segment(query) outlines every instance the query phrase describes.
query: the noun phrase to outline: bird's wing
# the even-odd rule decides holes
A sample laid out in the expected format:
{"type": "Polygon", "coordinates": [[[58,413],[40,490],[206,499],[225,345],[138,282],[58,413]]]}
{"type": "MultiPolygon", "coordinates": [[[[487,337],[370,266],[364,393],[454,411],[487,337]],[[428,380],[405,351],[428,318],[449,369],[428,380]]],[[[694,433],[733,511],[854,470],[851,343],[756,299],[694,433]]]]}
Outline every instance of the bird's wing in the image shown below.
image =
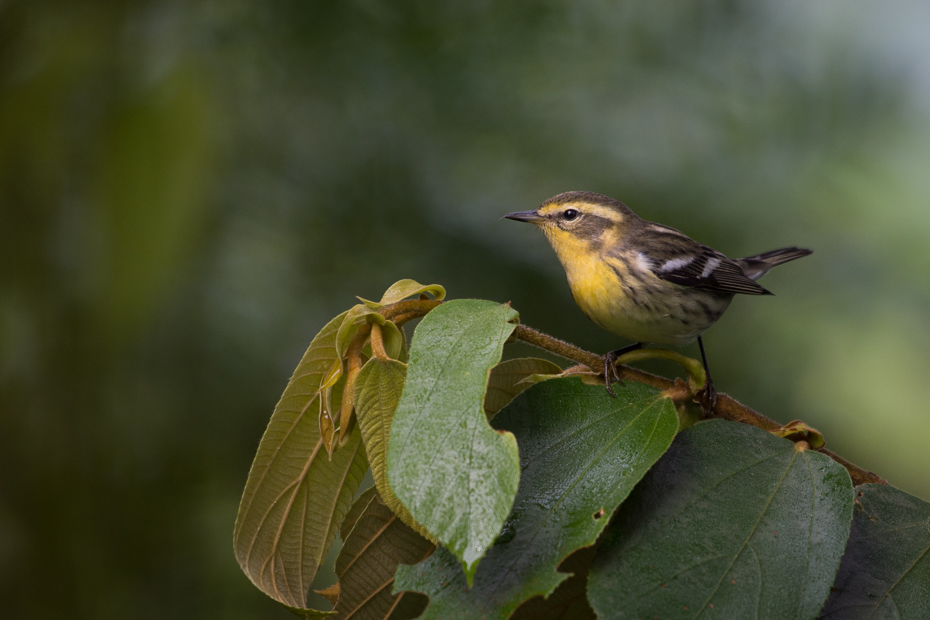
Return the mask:
{"type": "Polygon", "coordinates": [[[727,293],[737,293],[755,295],[771,295],[769,291],[748,277],[738,264],[710,247],[699,244],[678,231],[661,225],[651,224],[646,232],[651,237],[650,241],[645,247],[655,248],[649,255],[650,269],[658,278],[681,285],[727,293]]]}

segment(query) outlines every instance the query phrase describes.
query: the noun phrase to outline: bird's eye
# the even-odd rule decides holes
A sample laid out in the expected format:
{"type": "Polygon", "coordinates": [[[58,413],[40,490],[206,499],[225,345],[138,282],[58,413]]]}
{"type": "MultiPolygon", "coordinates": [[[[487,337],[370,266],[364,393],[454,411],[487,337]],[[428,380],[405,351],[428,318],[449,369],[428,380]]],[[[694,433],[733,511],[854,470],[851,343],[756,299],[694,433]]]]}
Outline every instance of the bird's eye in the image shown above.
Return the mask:
{"type": "Polygon", "coordinates": [[[563,218],[567,221],[571,221],[577,219],[580,214],[578,210],[572,209],[568,209],[563,212],[563,218]]]}

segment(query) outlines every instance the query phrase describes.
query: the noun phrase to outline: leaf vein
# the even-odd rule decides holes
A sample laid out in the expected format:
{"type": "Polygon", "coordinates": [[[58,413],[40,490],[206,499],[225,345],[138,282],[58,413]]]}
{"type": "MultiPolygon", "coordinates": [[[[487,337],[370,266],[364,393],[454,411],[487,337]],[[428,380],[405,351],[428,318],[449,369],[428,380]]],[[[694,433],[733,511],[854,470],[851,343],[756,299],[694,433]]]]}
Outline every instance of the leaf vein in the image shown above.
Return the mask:
{"type": "MultiPolygon", "coordinates": [[[[552,507],[540,521],[525,545],[530,546],[548,521],[568,495],[581,480],[584,476],[600,459],[603,454],[616,443],[635,422],[663,399],[657,399],[646,407],[621,428],[611,440],[585,467],[575,478],[569,486],[559,497],[552,507]]],[[[513,572],[517,563],[521,558],[514,554],[513,560],[509,563],[487,598],[488,603],[493,600],[493,596],[504,583],[504,576],[513,572]]],[[[655,432],[655,424],[650,439],[655,432]]],[[[616,409],[612,412],[616,415],[616,409]]]]}
{"type": "MultiPolygon", "coordinates": [[[[695,618],[699,617],[707,607],[708,604],[716,593],[724,579],[745,548],[749,546],[749,542],[754,535],[758,526],[768,509],[775,496],[780,489],[797,456],[797,452],[792,448],[792,456],[776,486],[772,493],[766,502],[756,521],[750,530],[748,535],[726,569],[721,575],[716,585],[695,616],[695,618]]],[[[761,575],[760,577],[760,589],[761,587],[761,575]]]]}
{"type": "Polygon", "coordinates": [[[930,550],[930,546],[927,546],[911,564],[886,591],[876,604],[869,616],[870,619],[886,597],[890,599],[897,612],[897,607],[891,595],[891,593],[900,583],[904,578],[921,560],[930,550]]]}

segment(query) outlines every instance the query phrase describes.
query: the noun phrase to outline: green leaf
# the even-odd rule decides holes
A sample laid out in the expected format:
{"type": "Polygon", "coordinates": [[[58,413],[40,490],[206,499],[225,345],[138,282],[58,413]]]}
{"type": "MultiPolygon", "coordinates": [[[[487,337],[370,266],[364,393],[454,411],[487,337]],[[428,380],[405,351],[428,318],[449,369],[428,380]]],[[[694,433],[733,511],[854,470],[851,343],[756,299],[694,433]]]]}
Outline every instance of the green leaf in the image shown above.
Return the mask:
{"type": "Polygon", "coordinates": [[[351,340],[355,335],[360,325],[364,324],[368,320],[372,320],[380,324],[384,324],[384,318],[374,310],[362,304],[357,304],[344,314],[345,318],[339,327],[336,339],[336,345],[340,367],[340,374],[342,370],[341,360],[351,340]]]}
{"type": "Polygon", "coordinates": [[[491,418],[519,394],[529,387],[531,383],[520,383],[526,378],[533,375],[554,375],[562,372],[562,368],[550,361],[537,358],[519,358],[502,362],[494,367],[491,372],[484,404],[485,413],[491,418]]]}
{"type": "Polygon", "coordinates": [[[395,570],[399,564],[410,564],[420,562],[435,550],[435,545],[418,534],[401,522],[391,509],[385,506],[373,488],[358,499],[352,509],[356,517],[336,561],[335,570],[339,580],[339,597],[335,609],[341,618],[351,618],[355,620],[398,620],[420,616],[428,601],[423,595],[412,593],[392,594],[395,570]]]}
{"type": "Polygon", "coordinates": [[[329,322],[312,341],[277,405],[257,451],[241,501],[234,532],[234,549],[242,570],[262,591],[289,607],[304,608],[311,583],[331,544],[367,468],[367,464],[359,430],[353,431],[346,445],[334,452],[332,459],[327,458],[318,418],[321,387],[338,359],[335,336],[345,317],[345,312],[329,322]]]}
{"type": "Polygon", "coordinates": [[[562,560],[579,548],[593,544],[606,526],[611,514],[672,442],[679,424],[673,403],[654,388],[630,382],[617,390],[618,398],[611,398],[603,386],[589,386],[576,379],[557,379],[531,387],[495,417],[493,426],[514,432],[521,448],[521,482],[513,510],[500,537],[481,563],[470,591],[458,569],[445,563],[439,553],[417,567],[399,569],[395,589],[415,590],[431,596],[425,618],[506,618],[523,600],[550,593],[569,576],[556,570],[562,560]]]}
{"type": "Polygon", "coordinates": [[[408,525],[424,537],[432,538],[426,529],[415,521],[408,511],[397,499],[388,484],[386,462],[386,452],[394,414],[403,389],[407,371],[406,365],[396,360],[383,361],[373,357],[363,367],[356,380],[355,389],[356,414],[376,486],[384,503],[408,525]]]}
{"type": "Polygon", "coordinates": [[[510,620],[598,620],[587,599],[587,583],[590,566],[593,561],[596,547],[585,547],[570,555],[559,567],[559,572],[571,573],[570,577],[564,581],[547,597],[538,595],[522,603],[510,617],[510,620]]]}
{"type": "Polygon", "coordinates": [[[869,618],[873,620],[892,620],[912,618],[930,618],[930,504],[888,485],[868,484],[858,487],[852,527],[848,545],[834,585],[834,590],[822,613],[823,618],[833,620],[853,620],[869,618]]]}
{"type": "Polygon", "coordinates": [[[398,328],[392,321],[386,321],[382,327],[382,339],[385,350],[391,358],[406,362],[408,353],[406,345],[406,338],[402,329],[398,328]]]}
{"type": "Polygon", "coordinates": [[[375,310],[387,305],[395,303],[409,297],[423,293],[431,293],[437,301],[445,298],[446,292],[443,286],[437,284],[429,285],[422,285],[411,279],[405,279],[397,282],[387,289],[379,302],[375,302],[359,298],[368,307],[375,310]]]}
{"type": "Polygon", "coordinates": [[[588,592],[590,602],[602,620],[614,618],[693,618],[697,616],[783,620],[815,618],[826,599],[844,550],[852,516],[853,494],[850,478],[844,468],[827,457],[748,425],[717,420],[698,424],[680,433],[670,450],[645,477],[618,512],[605,535],[589,577],[588,592]]]}
{"type": "Polygon", "coordinates": [[[503,345],[514,329],[517,312],[508,306],[481,300],[455,300],[441,305],[427,314],[416,328],[411,348],[408,376],[390,434],[388,456],[388,477],[391,488],[413,517],[460,559],[470,580],[478,563],[499,532],[512,506],[520,476],[517,444],[512,434],[493,430],[487,423],[483,406],[490,369],[499,362],[503,345]]]}

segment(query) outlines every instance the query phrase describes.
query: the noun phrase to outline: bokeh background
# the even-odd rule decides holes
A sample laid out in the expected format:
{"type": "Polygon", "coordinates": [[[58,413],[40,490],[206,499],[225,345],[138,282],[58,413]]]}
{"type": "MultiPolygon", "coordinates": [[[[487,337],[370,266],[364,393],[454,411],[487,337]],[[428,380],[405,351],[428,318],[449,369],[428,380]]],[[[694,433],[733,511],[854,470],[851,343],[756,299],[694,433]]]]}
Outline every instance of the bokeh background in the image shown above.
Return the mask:
{"type": "Polygon", "coordinates": [[[0,3],[0,618],[289,618],[246,580],[233,557],[231,539],[237,504],[255,449],[276,400],[310,339],[331,316],[403,278],[444,284],[452,296],[511,301],[526,323],[600,353],[624,343],[598,330],[574,307],[560,266],[538,230],[498,218],[565,190],[588,189],[620,198],[645,218],[669,224],[734,257],[794,244],[816,249],[814,256],[780,268],[764,280],[777,297],[739,299],[705,338],[718,388],[779,421],[801,418],[823,431],[832,449],[918,496],[930,499],[930,9],[925,2],[636,2],[343,1],[7,0],[0,3]]]}

